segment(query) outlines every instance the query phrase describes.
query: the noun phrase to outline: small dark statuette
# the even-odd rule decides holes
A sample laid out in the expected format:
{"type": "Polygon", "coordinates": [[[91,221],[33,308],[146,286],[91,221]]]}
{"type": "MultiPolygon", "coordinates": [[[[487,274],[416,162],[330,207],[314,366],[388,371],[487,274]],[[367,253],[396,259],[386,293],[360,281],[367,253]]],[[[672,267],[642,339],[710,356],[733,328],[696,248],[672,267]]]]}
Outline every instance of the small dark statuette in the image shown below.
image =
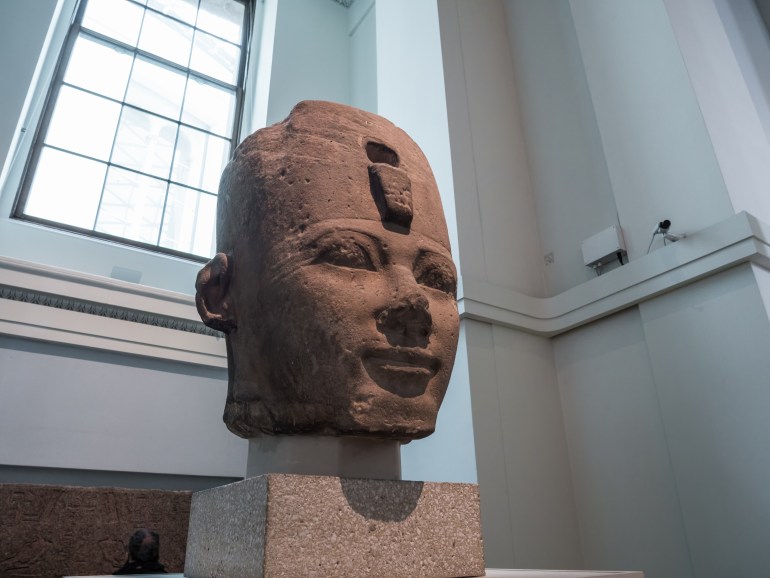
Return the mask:
{"type": "Polygon", "coordinates": [[[231,431],[246,438],[264,434],[349,435],[408,441],[431,435],[449,381],[457,346],[459,323],[456,302],[456,274],[437,185],[423,152],[404,132],[382,117],[343,105],[317,101],[300,102],[285,121],[253,133],[237,149],[220,182],[217,228],[218,254],[200,271],[196,284],[198,309],[205,324],[226,333],[229,383],[224,419],[231,431]]]}

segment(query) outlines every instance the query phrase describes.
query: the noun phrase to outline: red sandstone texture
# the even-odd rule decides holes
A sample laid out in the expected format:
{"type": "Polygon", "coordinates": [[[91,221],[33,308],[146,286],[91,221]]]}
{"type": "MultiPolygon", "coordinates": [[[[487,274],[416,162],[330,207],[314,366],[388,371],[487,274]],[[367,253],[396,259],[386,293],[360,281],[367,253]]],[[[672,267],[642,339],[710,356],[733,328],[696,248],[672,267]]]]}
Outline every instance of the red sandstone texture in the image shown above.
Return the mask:
{"type": "Polygon", "coordinates": [[[451,258],[449,239],[437,185],[427,160],[415,142],[402,130],[380,116],[340,104],[307,100],[296,105],[287,120],[254,133],[240,144],[222,177],[218,199],[217,254],[198,275],[196,303],[204,323],[227,334],[229,386],[224,418],[230,430],[246,439],[264,434],[293,435],[346,435],[407,441],[431,435],[450,377],[458,341],[459,321],[456,299],[457,272],[451,258]]]}

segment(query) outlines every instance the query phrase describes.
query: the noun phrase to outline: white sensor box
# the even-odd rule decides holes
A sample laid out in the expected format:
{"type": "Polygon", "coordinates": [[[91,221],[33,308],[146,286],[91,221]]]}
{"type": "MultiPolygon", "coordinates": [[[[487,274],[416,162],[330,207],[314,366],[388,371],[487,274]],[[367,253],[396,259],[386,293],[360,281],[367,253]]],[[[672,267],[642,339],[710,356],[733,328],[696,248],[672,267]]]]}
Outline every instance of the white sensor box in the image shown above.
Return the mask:
{"type": "Polygon", "coordinates": [[[583,241],[581,246],[585,265],[591,267],[604,264],[616,259],[619,252],[622,256],[626,254],[626,249],[621,229],[618,226],[614,225],[583,241]]]}

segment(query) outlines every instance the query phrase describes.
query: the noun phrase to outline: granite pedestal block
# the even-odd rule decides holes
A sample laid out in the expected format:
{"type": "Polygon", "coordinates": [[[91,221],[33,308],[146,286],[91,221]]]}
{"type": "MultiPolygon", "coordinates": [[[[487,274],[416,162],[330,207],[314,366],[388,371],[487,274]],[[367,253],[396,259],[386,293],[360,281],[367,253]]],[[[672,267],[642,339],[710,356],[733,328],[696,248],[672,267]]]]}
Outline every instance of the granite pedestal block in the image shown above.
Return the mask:
{"type": "Polygon", "coordinates": [[[192,499],[185,571],[186,578],[230,578],[371,577],[394,578],[483,576],[484,570],[478,487],[470,484],[434,483],[277,474],[268,474],[194,494],[192,499]]]}

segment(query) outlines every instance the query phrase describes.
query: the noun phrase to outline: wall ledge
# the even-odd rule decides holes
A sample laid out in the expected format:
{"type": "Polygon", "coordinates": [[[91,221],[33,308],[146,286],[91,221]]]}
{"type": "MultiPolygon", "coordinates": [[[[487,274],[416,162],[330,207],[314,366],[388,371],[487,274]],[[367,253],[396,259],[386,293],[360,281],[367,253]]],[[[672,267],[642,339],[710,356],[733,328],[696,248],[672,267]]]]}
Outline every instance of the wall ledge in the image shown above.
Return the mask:
{"type": "MultiPolygon", "coordinates": [[[[102,277],[0,256],[0,334],[201,365],[225,368],[227,364],[223,335],[206,328],[199,320],[192,296],[102,277]]],[[[529,296],[476,279],[463,277],[458,302],[462,319],[473,319],[549,337],[560,334],[742,263],[753,263],[770,270],[770,227],[743,211],[728,219],[555,296],[542,298],[529,296]]]]}
{"type": "Polygon", "coordinates": [[[557,335],[743,263],[753,263],[770,270],[770,227],[746,212],[741,212],[715,225],[688,235],[686,239],[661,248],[612,271],[552,297],[539,298],[526,295],[476,279],[463,278],[458,303],[462,319],[472,319],[512,328],[547,337],[557,335]]]}
{"type": "Polygon", "coordinates": [[[200,322],[192,296],[117,280],[0,256],[0,334],[195,364],[216,367],[226,367],[225,345],[221,334],[211,330],[200,322]]]}

